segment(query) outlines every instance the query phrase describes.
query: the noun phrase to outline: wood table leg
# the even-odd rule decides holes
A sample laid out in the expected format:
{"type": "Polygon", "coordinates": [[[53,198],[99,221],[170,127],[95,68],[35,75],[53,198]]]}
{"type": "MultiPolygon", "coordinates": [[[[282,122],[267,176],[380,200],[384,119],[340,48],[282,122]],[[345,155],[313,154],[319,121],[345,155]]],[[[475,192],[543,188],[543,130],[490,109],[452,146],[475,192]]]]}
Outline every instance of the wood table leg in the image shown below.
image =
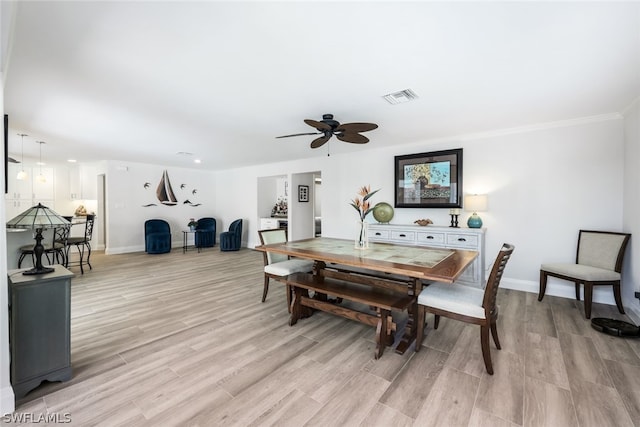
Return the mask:
{"type": "Polygon", "coordinates": [[[395,332],[397,329],[397,325],[393,320],[393,318],[391,312],[389,312],[387,318],[387,328],[386,337],[387,341],[385,345],[390,346],[394,343],[395,339],[395,332]]]}
{"type": "Polygon", "coordinates": [[[385,310],[378,310],[378,322],[376,328],[376,349],[374,355],[375,359],[379,359],[382,355],[387,341],[386,334],[387,334],[387,330],[388,312],[385,310]]]}
{"type": "Polygon", "coordinates": [[[403,338],[398,344],[395,350],[397,354],[404,354],[411,345],[415,342],[416,338],[417,304],[417,291],[421,291],[422,285],[420,279],[412,279],[408,287],[408,294],[414,297],[414,300],[408,310],[408,317],[404,332],[403,338]]]}
{"type": "Polygon", "coordinates": [[[292,288],[294,296],[291,304],[289,324],[291,326],[295,325],[301,316],[301,309],[302,307],[300,303],[301,301],[301,288],[293,287],[292,288]]]}

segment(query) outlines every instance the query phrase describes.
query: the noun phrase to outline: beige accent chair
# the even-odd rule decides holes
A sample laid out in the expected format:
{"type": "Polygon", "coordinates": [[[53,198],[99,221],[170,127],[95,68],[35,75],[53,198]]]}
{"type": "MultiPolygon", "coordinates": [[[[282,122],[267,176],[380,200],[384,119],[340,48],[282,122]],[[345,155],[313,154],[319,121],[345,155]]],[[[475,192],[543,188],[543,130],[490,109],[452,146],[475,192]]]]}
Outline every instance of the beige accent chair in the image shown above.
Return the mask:
{"type": "Polygon", "coordinates": [[[590,319],[591,315],[593,286],[612,285],[616,304],[620,313],[624,314],[620,289],[622,264],[626,247],[631,235],[626,233],[584,230],[580,230],[578,239],[576,263],[546,263],[541,265],[540,272],[540,285],[538,301],[542,301],[546,291],[547,277],[550,276],[574,282],[575,286],[576,300],[580,301],[580,284],[584,284],[584,300],[585,318],[590,319]]]}
{"type": "MultiPolygon", "coordinates": [[[[265,302],[269,288],[269,280],[272,279],[279,281],[285,284],[288,310],[291,311],[292,294],[291,287],[285,283],[288,275],[299,272],[305,273],[312,271],[314,262],[310,260],[298,259],[292,259],[287,255],[270,252],[263,252],[264,262],[264,287],[263,291],[262,302],[265,302]]],[[[260,239],[262,245],[281,243],[287,242],[287,229],[269,229],[258,231],[260,239]]]]}
{"type": "Polygon", "coordinates": [[[422,290],[418,297],[417,333],[415,351],[419,352],[423,339],[426,311],[435,314],[434,329],[438,328],[440,316],[443,316],[468,323],[480,325],[481,339],[481,346],[485,367],[488,374],[493,375],[493,368],[491,358],[489,336],[490,331],[497,349],[501,349],[497,332],[498,307],[496,301],[499,284],[506,265],[514,249],[513,245],[504,243],[494,263],[484,290],[454,283],[452,284],[436,282],[430,284],[422,290]]]}

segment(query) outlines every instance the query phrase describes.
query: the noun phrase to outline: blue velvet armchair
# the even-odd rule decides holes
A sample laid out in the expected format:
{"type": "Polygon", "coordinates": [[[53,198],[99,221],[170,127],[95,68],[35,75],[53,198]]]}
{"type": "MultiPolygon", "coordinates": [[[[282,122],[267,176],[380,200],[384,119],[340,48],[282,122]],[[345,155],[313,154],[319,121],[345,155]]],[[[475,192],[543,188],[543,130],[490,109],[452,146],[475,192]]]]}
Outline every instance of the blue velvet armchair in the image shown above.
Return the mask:
{"type": "Polygon", "coordinates": [[[165,220],[159,219],[151,219],[146,221],[144,226],[145,230],[145,251],[150,254],[161,254],[170,252],[171,248],[171,233],[169,224],[165,220]]]}
{"type": "Polygon", "coordinates": [[[195,246],[198,248],[212,247],[215,246],[216,240],[216,222],[215,218],[209,217],[199,218],[196,228],[195,239],[195,246]]]}
{"type": "Polygon", "coordinates": [[[237,219],[231,223],[229,227],[229,231],[224,232],[220,234],[220,247],[221,251],[237,251],[241,248],[242,225],[242,219],[237,219]]]}

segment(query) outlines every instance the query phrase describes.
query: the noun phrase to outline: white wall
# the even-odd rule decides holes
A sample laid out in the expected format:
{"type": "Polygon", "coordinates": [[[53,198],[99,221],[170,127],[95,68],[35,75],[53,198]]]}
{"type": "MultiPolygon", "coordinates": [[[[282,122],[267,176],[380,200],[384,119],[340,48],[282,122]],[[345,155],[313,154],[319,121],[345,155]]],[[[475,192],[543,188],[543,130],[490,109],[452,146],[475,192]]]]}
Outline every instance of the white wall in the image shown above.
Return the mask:
{"type": "Polygon", "coordinates": [[[313,201],[315,189],[314,186],[314,173],[297,173],[291,175],[291,190],[289,200],[289,233],[288,235],[291,240],[299,240],[315,237],[315,228],[314,205],[313,201]],[[298,186],[303,185],[308,187],[308,202],[298,202],[298,186]]]}
{"type": "MultiPolygon", "coordinates": [[[[0,248],[4,248],[0,253],[0,415],[13,412],[14,408],[14,395],[10,380],[10,365],[8,321],[8,292],[6,236],[5,198],[0,196],[0,248]]],[[[5,167],[4,150],[0,167],[0,174],[3,187],[4,185],[4,169],[5,167]]],[[[0,117],[4,117],[3,106],[3,85],[0,85],[0,117]]],[[[0,73],[0,80],[3,78],[0,73]]],[[[4,195],[4,187],[2,192],[4,195]]]]}
{"type": "MultiPolygon", "coordinates": [[[[156,190],[165,169],[161,166],[127,162],[111,162],[106,162],[106,201],[107,209],[106,228],[107,232],[105,253],[109,254],[144,251],[144,223],[147,219],[158,218],[167,220],[171,226],[173,247],[182,246],[182,230],[187,229],[188,218],[213,217],[218,220],[220,212],[226,209],[224,202],[217,206],[215,200],[215,177],[214,173],[182,168],[166,168],[174,192],[179,202],[173,206],[162,205],[156,197],[156,190]],[[185,199],[200,206],[184,204],[185,199]],[[155,204],[155,206],[144,207],[150,204],[155,204]]],[[[217,220],[217,233],[221,232],[221,223],[217,220]]],[[[255,202],[255,181],[252,190],[254,204],[255,202]]]]}
{"type": "MultiPolygon", "coordinates": [[[[487,193],[489,197],[489,210],[481,215],[487,230],[487,264],[488,269],[503,242],[511,242],[517,247],[503,279],[504,286],[537,292],[540,263],[549,261],[574,262],[578,230],[582,228],[622,230],[624,144],[623,139],[623,119],[608,117],[604,119],[570,123],[566,126],[555,125],[521,132],[506,132],[427,143],[376,149],[374,143],[353,154],[332,154],[330,158],[318,153],[315,158],[218,172],[216,194],[219,205],[223,200],[230,207],[222,213],[223,218],[246,217],[256,210],[256,177],[288,173],[301,173],[320,170],[323,181],[323,237],[353,238],[353,223],[358,217],[348,202],[355,197],[359,187],[367,185],[380,190],[371,200],[375,203],[385,200],[393,205],[393,156],[460,147],[464,148],[463,175],[464,193],[487,193]]],[[[406,224],[420,218],[431,218],[436,225],[450,225],[449,209],[396,209],[392,223],[406,224]]],[[[550,278],[547,294],[571,297],[574,287],[550,278]]],[[[256,223],[245,225],[245,240],[250,248],[258,244],[256,223]]],[[[593,300],[612,303],[611,289],[596,289],[593,300]]],[[[464,225],[468,216],[466,212],[460,219],[464,225]]]]}
{"type": "MultiPolygon", "coordinates": [[[[4,197],[0,197],[0,248],[4,248],[0,253],[0,415],[13,412],[14,408],[14,394],[10,382],[10,370],[8,322],[8,291],[6,245],[6,209],[4,197]]],[[[0,117],[4,117],[4,72],[10,44],[12,23],[15,17],[16,2],[0,2],[0,82],[0,117]]],[[[1,176],[4,177],[5,158],[3,150],[2,163],[0,167],[1,176]]]]}
{"type": "MultiPolygon", "coordinates": [[[[547,261],[573,262],[578,230],[584,228],[636,231],[639,206],[637,186],[640,113],[637,104],[625,117],[572,123],[566,126],[542,126],[534,130],[504,132],[387,148],[376,148],[373,142],[359,151],[327,157],[322,153],[311,151],[308,159],[235,169],[213,173],[177,168],[167,169],[180,203],[186,198],[203,204],[196,208],[187,205],[143,207],[147,203],[156,203],[155,190],[164,170],[162,166],[122,162],[105,162],[106,183],[107,215],[107,253],[143,251],[143,224],[146,219],[155,217],[167,219],[171,224],[175,246],[181,245],[181,232],[190,217],[214,216],[217,220],[218,233],[227,229],[232,220],[243,218],[243,244],[252,247],[258,244],[257,224],[258,178],[268,176],[322,173],[322,199],[323,236],[351,239],[357,215],[349,203],[363,184],[381,190],[372,199],[373,204],[383,200],[393,204],[393,156],[460,147],[464,149],[463,169],[464,193],[488,193],[490,209],[481,215],[487,230],[487,268],[503,242],[515,243],[516,249],[503,279],[503,286],[537,292],[540,263],[547,261]],[[192,188],[197,190],[197,197],[191,197],[192,188]]],[[[392,223],[405,224],[420,218],[431,218],[436,225],[449,225],[448,209],[396,209],[392,223]]],[[[6,312],[6,274],[0,270],[0,310],[0,339],[4,346],[0,355],[0,373],[8,375],[6,312]]],[[[625,268],[625,305],[629,305],[630,283],[638,280],[638,266],[629,266],[633,253],[638,253],[637,244],[633,243],[625,268]]],[[[561,294],[572,298],[573,286],[550,280],[547,294],[561,294]]],[[[612,303],[610,288],[594,293],[594,300],[612,303]]],[[[290,188],[290,199],[297,196],[297,185],[290,188]]],[[[463,224],[468,214],[461,217],[463,224]]],[[[7,263],[0,262],[0,269],[7,263]]]]}
{"type": "Polygon", "coordinates": [[[627,312],[634,320],[636,324],[640,324],[640,301],[634,297],[634,292],[640,291],[640,267],[638,263],[640,251],[640,211],[640,97],[625,111],[624,130],[625,139],[624,152],[624,201],[623,218],[624,230],[632,234],[625,258],[625,263],[623,271],[624,283],[622,290],[623,304],[627,312]]]}
{"type": "Polygon", "coordinates": [[[257,185],[257,218],[268,218],[271,216],[271,212],[278,198],[277,195],[277,182],[280,177],[263,177],[258,180],[257,185]]]}

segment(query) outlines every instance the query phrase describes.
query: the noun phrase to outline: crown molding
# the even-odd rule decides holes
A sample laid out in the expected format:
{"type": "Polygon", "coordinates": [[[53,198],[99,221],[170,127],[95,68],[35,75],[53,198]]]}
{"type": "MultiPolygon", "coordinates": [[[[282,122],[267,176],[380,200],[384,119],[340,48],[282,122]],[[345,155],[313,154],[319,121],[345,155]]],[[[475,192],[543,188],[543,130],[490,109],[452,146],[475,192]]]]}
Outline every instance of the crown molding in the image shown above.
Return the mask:
{"type": "Polygon", "coordinates": [[[635,106],[640,104],[640,96],[638,96],[626,107],[621,111],[621,115],[624,116],[626,116],[635,106]]]}
{"type": "Polygon", "coordinates": [[[500,129],[484,132],[459,135],[454,138],[462,141],[467,140],[481,139],[512,134],[523,133],[562,127],[567,127],[585,124],[622,119],[624,115],[617,113],[611,113],[564,120],[549,122],[545,122],[532,125],[500,129]]]}

